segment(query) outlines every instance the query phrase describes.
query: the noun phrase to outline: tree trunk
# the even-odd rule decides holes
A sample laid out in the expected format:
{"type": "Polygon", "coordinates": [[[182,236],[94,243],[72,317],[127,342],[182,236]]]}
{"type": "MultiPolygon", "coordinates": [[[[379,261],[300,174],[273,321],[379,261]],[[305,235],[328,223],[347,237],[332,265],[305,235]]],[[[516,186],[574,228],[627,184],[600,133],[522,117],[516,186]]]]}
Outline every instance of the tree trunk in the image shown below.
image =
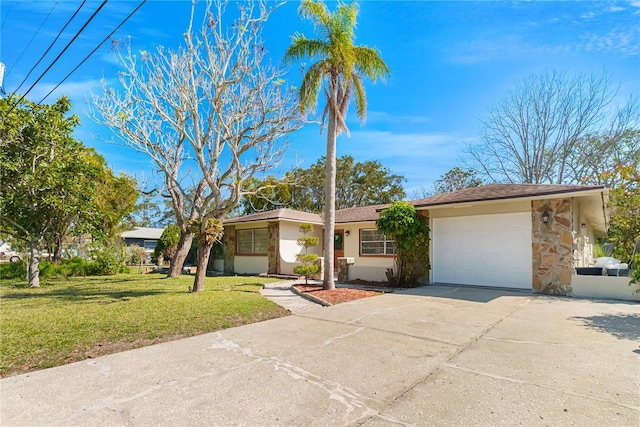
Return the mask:
{"type": "Polygon", "coordinates": [[[183,230],[182,229],[176,251],[171,260],[170,265],[169,271],[167,277],[169,278],[173,277],[177,277],[181,275],[184,262],[189,252],[192,243],[193,237],[193,233],[183,230]]]}
{"type": "Polygon", "coordinates": [[[212,239],[201,238],[199,243],[198,250],[198,257],[196,273],[193,287],[191,292],[199,292],[204,290],[204,285],[210,253],[214,243],[212,239]],[[207,243],[207,239],[211,241],[210,243],[207,243]]]}
{"type": "Polygon", "coordinates": [[[334,245],[335,223],[336,161],[336,115],[333,106],[335,106],[335,93],[333,93],[331,102],[334,105],[329,107],[329,116],[327,132],[326,176],[325,207],[324,230],[324,271],[323,290],[329,290],[335,289],[334,274],[334,245]]]}
{"type": "Polygon", "coordinates": [[[39,244],[32,241],[29,246],[30,252],[28,272],[28,286],[31,288],[40,288],[39,271],[39,265],[40,259],[39,248],[39,244]]]}

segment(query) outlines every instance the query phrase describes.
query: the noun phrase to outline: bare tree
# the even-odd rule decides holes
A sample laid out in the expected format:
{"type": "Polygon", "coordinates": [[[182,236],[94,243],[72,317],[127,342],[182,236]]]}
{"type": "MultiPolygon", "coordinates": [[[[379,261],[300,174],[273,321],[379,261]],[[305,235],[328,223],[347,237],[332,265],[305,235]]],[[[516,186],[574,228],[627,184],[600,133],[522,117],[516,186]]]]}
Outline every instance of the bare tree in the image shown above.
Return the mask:
{"type": "Polygon", "coordinates": [[[466,147],[474,162],[473,167],[478,173],[489,180],[499,182],[548,183],[568,183],[580,181],[580,172],[575,164],[577,147],[584,143],[589,135],[606,133],[612,136],[619,137],[637,121],[637,116],[626,113],[635,111],[635,100],[631,99],[625,108],[617,109],[614,102],[618,94],[619,87],[606,71],[600,74],[568,76],[566,72],[551,71],[529,77],[489,108],[488,116],[482,122],[481,143],[466,147]]]}
{"type": "Polygon", "coordinates": [[[181,46],[174,50],[159,46],[154,53],[143,51],[135,54],[128,43],[117,50],[117,58],[125,70],[118,75],[122,89],[111,88],[103,81],[103,95],[92,97],[93,117],[98,122],[108,125],[124,144],[148,155],[163,174],[165,190],[170,195],[181,234],[179,245],[171,264],[170,277],[179,274],[194,235],[198,240],[198,265],[193,291],[203,290],[210,249],[221,238],[223,217],[235,207],[247,190],[253,176],[277,166],[286,146],[280,139],[301,126],[294,91],[284,85],[284,71],[271,65],[267,60],[261,36],[263,25],[279,3],[257,2],[237,2],[238,11],[229,26],[224,20],[227,2],[220,0],[207,3],[200,30],[196,33],[193,29],[197,2],[192,2],[190,23],[181,46]]]}

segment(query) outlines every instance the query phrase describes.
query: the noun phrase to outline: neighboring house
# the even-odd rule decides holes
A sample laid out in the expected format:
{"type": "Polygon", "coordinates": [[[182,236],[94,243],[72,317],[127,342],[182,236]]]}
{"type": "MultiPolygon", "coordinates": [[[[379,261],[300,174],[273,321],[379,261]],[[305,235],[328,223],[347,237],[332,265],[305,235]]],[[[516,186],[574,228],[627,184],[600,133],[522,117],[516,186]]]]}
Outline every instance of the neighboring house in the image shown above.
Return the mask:
{"type": "MultiPolygon", "coordinates": [[[[431,231],[430,252],[431,268],[427,282],[531,289],[540,293],[565,295],[571,291],[572,275],[576,267],[589,266],[593,258],[593,247],[596,238],[606,236],[607,224],[606,212],[607,190],[600,186],[517,184],[490,184],[417,200],[411,202],[422,215],[428,218],[431,231]]],[[[297,230],[299,223],[313,223],[321,241],[316,251],[321,254],[323,216],[285,209],[279,209],[231,219],[225,221],[225,272],[292,274],[296,255],[301,249],[295,242],[301,235],[297,230]]],[[[385,270],[393,266],[393,243],[376,230],[375,222],[385,204],[336,211],[335,256],[353,258],[353,264],[349,266],[348,279],[386,281],[385,270]]]]}
{"type": "Polygon", "coordinates": [[[124,241],[126,246],[128,247],[134,244],[144,248],[148,255],[153,253],[164,230],[163,228],[136,227],[132,230],[126,231],[121,234],[121,236],[124,241]]]}

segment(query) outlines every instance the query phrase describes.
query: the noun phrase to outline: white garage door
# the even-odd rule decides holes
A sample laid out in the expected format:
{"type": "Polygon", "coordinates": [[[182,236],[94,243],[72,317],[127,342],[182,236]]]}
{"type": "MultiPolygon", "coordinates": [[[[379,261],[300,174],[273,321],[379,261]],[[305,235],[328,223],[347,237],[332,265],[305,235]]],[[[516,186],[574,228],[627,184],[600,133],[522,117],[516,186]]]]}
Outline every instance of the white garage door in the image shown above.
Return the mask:
{"type": "Polygon", "coordinates": [[[518,213],[441,218],[433,218],[433,279],[435,283],[462,284],[532,289],[531,212],[518,213]]]}

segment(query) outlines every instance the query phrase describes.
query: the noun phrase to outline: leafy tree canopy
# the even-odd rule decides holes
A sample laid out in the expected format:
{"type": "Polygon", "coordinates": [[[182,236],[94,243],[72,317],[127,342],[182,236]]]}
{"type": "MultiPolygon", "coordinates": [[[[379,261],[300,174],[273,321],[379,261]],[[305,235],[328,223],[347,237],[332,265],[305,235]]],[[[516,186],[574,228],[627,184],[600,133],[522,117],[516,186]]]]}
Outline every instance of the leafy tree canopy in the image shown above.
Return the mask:
{"type": "MultiPolygon", "coordinates": [[[[243,213],[247,214],[282,207],[310,212],[320,212],[324,211],[325,191],[325,173],[326,159],[323,157],[307,169],[297,168],[287,173],[281,181],[271,175],[263,180],[255,180],[253,187],[263,189],[252,196],[244,198],[242,202],[243,213]]],[[[393,174],[389,169],[384,167],[377,161],[356,162],[352,156],[346,155],[337,159],[336,196],[336,208],[340,209],[377,204],[384,204],[403,199],[406,195],[402,186],[404,176],[393,174]]]]}
{"type": "Polygon", "coordinates": [[[30,286],[38,286],[38,272],[39,250],[48,242],[59,249],[60,244],[69,233],[83,234],[90,233],[95,237],[104,237],[112,234],[123,215],[132,209],[136,195],[130,179],[126,177],[115,177],[101,156],[72,137],[73,130],[80,123],[76,115],[68,115],[71,105],[67,97],[63,97],[50,105],[39,105],[25,100],[16,105],[15,95],[0,100],[0,161],[2,165],[0,180],[2,184],[0,202],[0,231],[22,242],[30,249],[32,262],[30,266],[30,286]]]}

